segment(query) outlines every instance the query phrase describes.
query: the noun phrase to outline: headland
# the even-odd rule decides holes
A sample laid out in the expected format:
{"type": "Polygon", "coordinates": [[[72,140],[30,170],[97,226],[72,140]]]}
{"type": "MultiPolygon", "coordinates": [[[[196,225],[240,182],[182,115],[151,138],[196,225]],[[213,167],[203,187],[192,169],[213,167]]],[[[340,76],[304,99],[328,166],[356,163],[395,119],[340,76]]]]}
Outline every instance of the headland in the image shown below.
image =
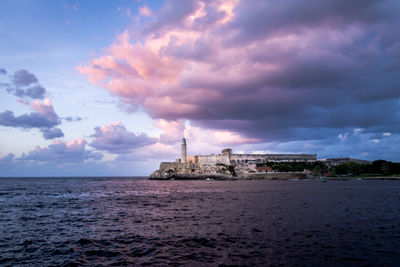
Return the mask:
{"type": "Polygon", "coordinates": [[[224,149],[219,154],[199,155],[187,156],[187,142],[183,137],[181,147],[181,157],[174,162],[162,162],[159,168],[150,175],[149,179],[160,180],[168,180],[172,179],[179,180],[205,179],[228,180],[253,179],[307,179],[320,178],[329,167],[348,162],[353,162],[359,164],[366,164],[370,163],[369,161],[347,158],[340,158],[317,160],[317,154],[234,154],[230,148],[224,149]],[[285,165],[298,166],[294,169],[288,168],[284,168],[285,165]]]}

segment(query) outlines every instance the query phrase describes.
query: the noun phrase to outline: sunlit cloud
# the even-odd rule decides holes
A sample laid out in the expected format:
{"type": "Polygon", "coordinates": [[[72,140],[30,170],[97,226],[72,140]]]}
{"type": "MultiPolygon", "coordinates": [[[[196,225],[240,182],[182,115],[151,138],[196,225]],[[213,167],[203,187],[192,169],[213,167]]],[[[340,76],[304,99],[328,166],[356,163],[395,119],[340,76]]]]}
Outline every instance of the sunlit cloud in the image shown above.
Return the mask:
{"type": "Polygon", "coordinates": [[[64,142],[57,140],[52,143],[46,147],[42,147],[38,146],[34,150],[22,155],[20,159],[25,161],[29,160],[43,162],[56,162],[62,164],[73,162],[83,162],[90,159],[99,160],[104,156],[100,153],[91,151],[86,149],[87,141],[83,139],[71,140],[73,141],[64,142]]]}
{"type": "Polygon", "coordinates": [[[103,54],[77,69],[91,81],[107,89],[135,110],[142,109],[156,120],[189,122],[193,126],[220,132],[213,138],[230,140],[237,134],[249,142],[279,140],[310,139],[321,138],[328,134],[332,137],[336,136],[345,128],[363,128],[367,132],[377,125],[397,125],[399,116],[388,117],[381,114],[395,114],[398,106],[396,97],[400,97],[395,85],[400,83],[397,69],[393,72],[385,74],[384,69],[395,66],[396,62],[387,62],[379,67],[371,68],[371,63],[398,52],[392,35],[397,19],[385,3],[374,5],[369,2],[359,2],[357,10],[349,12],[351,5],[343,1],[313,2],[310,9],[304,8],[304,3],[293,1],[282,3],[268,3],[256,0],[251,6],[241,1],[188,1],[180,7],[168,1],[160,10],[153,12],[154,19],[145,23],[140,42],[136,41],[129,30],[120,34],[115,42],[103,54]],[[379,24],[382,30],[379,34],[373,29],[379,24]],[[380,82],[384,75],[389,79],[387,83],[380,82]],[[393,40],[389,45],[385,40],[393,40]]]}
{"type": "Polygon", "coordinates": [[[151,9],[147,6],[141,6],[139,9],[139,14],[143,16],[151,16],[152,14],[152,13],[151,9]]]}

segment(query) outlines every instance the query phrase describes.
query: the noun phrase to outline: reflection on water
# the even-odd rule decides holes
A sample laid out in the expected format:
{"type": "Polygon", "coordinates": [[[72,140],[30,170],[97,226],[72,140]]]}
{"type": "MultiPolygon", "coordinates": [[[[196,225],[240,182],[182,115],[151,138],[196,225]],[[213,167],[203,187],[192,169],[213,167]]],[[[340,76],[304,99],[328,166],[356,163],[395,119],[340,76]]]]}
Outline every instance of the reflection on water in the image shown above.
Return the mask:
{"type": "Polygon", "coordinates": [[[400,181],[330,181],[326,183],[310,180],[274,181],[151,181],[144,179],[122,178],[1,178],[0,186],[0,265],[10,266],[21,265],[168,265],[232,265],[299,264],[304,265],[337,264],[358,265],[373,264],[396,265],[400,260],[400,181]]]}

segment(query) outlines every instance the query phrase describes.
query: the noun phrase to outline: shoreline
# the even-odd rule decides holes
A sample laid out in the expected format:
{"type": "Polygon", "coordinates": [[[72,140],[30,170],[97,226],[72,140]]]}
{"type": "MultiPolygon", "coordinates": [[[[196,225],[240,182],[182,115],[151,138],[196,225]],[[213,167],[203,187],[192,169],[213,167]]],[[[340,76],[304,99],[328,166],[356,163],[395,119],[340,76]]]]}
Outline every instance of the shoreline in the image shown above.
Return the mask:
{"type": "MultiPolygon", "coordinates": [[[[263,177],[264,178],[244,177],[214,177],[210,176],[206,177],[186,177],[179,176],[175,177],[149,177],[148,180],[159,180],[168,181],[175,180],[184,181],[201,180],[230,181],[253,180],[318,180],[322,181],[322,178],[314,178],[282,177],[273,177],[269,178],[263,177]]],[[[339,181],[362,180],[400,180],[400,177],[380,176],[374,177],[325,177],[326,181],[330,180],[333,181],[339,181]]]]}
{"type": "Polygon", "coordinates": [[[326,180],[400,180],[400,177],[394,176],[396,177],[386,176],[382,176],[364,177],[355,176],[353,177],[326,177],[326,180]]]}

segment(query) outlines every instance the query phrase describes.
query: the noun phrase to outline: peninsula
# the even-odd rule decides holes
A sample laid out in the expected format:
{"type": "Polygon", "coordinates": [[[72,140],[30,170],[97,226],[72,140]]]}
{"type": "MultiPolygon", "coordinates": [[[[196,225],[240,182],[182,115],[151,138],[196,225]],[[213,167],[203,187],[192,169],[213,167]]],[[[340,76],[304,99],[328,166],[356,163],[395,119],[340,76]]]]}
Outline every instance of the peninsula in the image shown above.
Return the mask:
{"type": "Polygon", "coordinates": [[[183,137],[181,147],[181,157],[174,162],[162,162],[159,168],[150,175],[149,179],[165,180],[168,179],[205,179],[209,178],[216,179],[265,179],[314,178],[317,174],[310,170],[306,169],[299,171],[277,171],[268,166],[269,163],[299,162],[318,165],[316,154],[234,154],[230,148],[223,149],[220,154],[201,155],[187,156],[187,142],[183,137]]]}
{"type": "Polygon", "coordinates": [[[162,162],[159,168],[150,175],[149,179],[159,180],[182,179],[180,180],[201,179],[226,179],[230,180],[249,179],[298,179],[328,177],[326,179],[337,179],[341,180],[354,178],[371,179],[400,179],[400,163],[383,160],[370,161],[346,157],[344,158],[339,158],[317,159],[317,154],[234,154],[230,148],[223,149],[221,153],[217,154],[187,156],[187,143],[184,137],[181,144],[181,154],[180,158],[173,162],[162,162]]]}

